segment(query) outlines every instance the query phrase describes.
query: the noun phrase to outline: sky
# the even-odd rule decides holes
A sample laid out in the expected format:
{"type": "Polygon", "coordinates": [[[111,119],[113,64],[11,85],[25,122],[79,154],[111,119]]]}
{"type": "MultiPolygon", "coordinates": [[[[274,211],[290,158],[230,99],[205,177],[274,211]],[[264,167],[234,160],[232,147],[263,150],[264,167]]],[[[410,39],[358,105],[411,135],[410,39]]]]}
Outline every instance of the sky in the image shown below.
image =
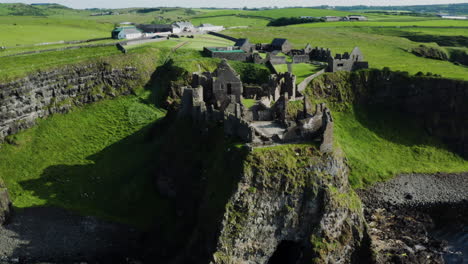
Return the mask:
{"type": "Polygon", "coordinates": [[[425,5],[436,4],[459,3],[467,3],[468,0],[238,0],[234,1],[224,0],[156,0],[69,0],[37,0],[33,1],[11,0],[0,0],[0,3],[15,3],[19,2],[28,3],[58,3],[69,7],[82,9],[87,8],[114,8],[137,7],[162,7],[166,6],[193,7],[219,7],[234,8],[246,6],[250,8],[255,7],[271,7],[276,6],[280,7],[289,6],[316,6],[320,5],[339,6],[362,5],[371,5],[375,6],[390,5],[425,5]]]}

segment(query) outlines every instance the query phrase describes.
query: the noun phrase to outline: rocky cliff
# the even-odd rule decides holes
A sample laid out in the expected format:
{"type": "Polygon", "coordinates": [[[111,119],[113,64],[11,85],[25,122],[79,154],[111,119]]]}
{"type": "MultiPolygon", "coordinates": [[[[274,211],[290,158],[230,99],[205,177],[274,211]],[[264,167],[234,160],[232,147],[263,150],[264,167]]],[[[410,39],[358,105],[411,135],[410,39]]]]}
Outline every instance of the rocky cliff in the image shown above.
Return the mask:
{"type": "Polygon", "coordinates": [[[213,256],[213,263],[347,263],[352,263],[354,258],[359,255],[360,263],[366,263],[366,257],[359,254],[366,242],[365,225],[360,201],[348,185],[348,170],[341,156],[320,153],[314,146],[287,146],[269,149],[257,149],[248,156],[243,175],[238,184],[237,189],[228,201],[216,250],[213,256]]]}
{"type": "Polygon", "coordinates": [[[2,183],[2,181],[0,178],[0,225],[4,224],[8,221],[12,211],[12,204],[9,197],[7,190],[2,183]]]}
{"type": "Polygon", "coordinates": [[[116,69],[105,63],[98,63],[89,65],[73,66],[68,66],[64,68],[46,72],[39,72],[32,74],[27,77],[12,82],[0,84],[0,142],[9,135],[14,134],[23,129],[29,128],[34,125],[36,119],[45,117],[55,113],[63,113],[67,112],[75,105],[80,105],[97,101],[107,97],[114,97],[118,95],[127,94],[131,92],[134,87],[135,81],[139,79],[136,69],[131,67],[116,69]]]}
{"type": "MultiPolygon", "coordinates": [[[[188,122],[178,120],[164,133],[156,133],[164,138],[160,153],[160,168],[156,174],[155,183],[162,194],[173,198],[176,217],[173,235],[167,241],[162,237],[164,233],[171,233],[167,227],[160,227],[153,237],[162,239],[153,248],[153,257],[168,263],[211,263],[216,264],[255,263],[365,263],[370,258],[366,254],[367,242],[366,227],[360,200],[348,184],[348,169],[340,150],[325,155],[314,144],[288,145],[250,150],[235,144],[224,136],[223,129],[215,126],[200,130],[188,122]]],[[[161,125],[167,126],[169,122],[161,125]]]]}
{"type": "Polygon", "coordinates": [[[383,109],[397,112],[407,116],[426,129],[430,135],[437,137],[454,151],[468,158],[468,124],[465,119],[468,114],[468,106],[465,102],[468,98],[468,82],[459,80],[446,79],[430,76],[411,76],[404,72],[392,72],[388,70],[369,70],[351,73],[339,73],[331,75],[324,75],[313,82],[309,91],[312,97],[335,101],[339,107],[349,104],[377,107],[383,109]]]}

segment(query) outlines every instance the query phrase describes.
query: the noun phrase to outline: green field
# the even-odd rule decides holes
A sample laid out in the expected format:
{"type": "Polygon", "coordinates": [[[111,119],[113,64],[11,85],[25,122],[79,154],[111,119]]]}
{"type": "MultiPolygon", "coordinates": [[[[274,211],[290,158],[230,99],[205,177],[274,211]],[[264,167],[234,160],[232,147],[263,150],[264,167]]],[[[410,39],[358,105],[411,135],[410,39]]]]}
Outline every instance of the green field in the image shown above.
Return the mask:
{"type": "MultiPolygon", "coordinates": [[[[296,83],[298,84],[300,83],[306,78],[322,69],[322,67],[320,66],[315,65],[307,63],[301,63],[297,64],[293,64],[292,67],[293,74],[297,76],[296,83]]],[[[279,72],[287,72],[288,70],[287,65],[285,64],[281,64],[277,65],[274,65],[275,69],[279,72]]]]}
{"type": "Polygon", "coordinates": [[[195,18],[191,19],[191,21],[194,25],[198,25],[204,23],[209,23],[215,25],[222,25],[227,28],[230,27],[242,26],[255,27],[262,27],[267,25],[269,21],[265,19],[255,18],[244,17],[234,16],[221,16],[217,17],[209,17],[195,18]]]}
{"type": "Polygon", "coordinates": [[[453,27],[468,28],[468,20],[456,20],[434,19],[429,20],[417,21],[412,20],[402,21],[370,21],[348,22],[331,22],[313,23],[297,25],[293,25],[292,27],[397,27],[441,27],[439,28],[453,27]]]}
{"type": "Polygon", "coordinates": [[[122,54],[113,46],[108,47],[88,48],[73,50],[69,50],[26,55],[7,57],[0,58],[0,81],[4,81],[26,75],[28,73],[39,70],[45,70],[50,68],[92,60],[94,60],[105,57],[122,54]]]}
{"type": "Polygon", "coordinates": [[[80,40],[99,38],[109,38],[113,28],[112,24],[97,23],[83,19],[68,19],[37,17],[11,16],[0,16],[0,26],[7,37],[0,38],[0,46],[13,47],[20,45],[28,45],[49,42],[80,40]]]}
{"type": "Polygon", "coordinates": [[[419,46],[420,44],[401,37],[368,33],[365,28],[361,29],[333,28],[289,27],[285,27],[271,28],[266,28],[232,29],[224,32],[239,38],[249,38],[251,42],[258,43],[269,43],[275,37],[287,38],[298,48],[304,47],[308,42],[313,46],[330,48],[333,53],[338,53],[351,52],[354,47],[358,46],[364,54],[365,59],[369,61],[370,67],[379,68],[389,67],[393,70],[407,71],[413,74],[420,72],[430,72],[444,76],[444,77],[468,80],[468,68],[463,66],[458,66],[446,61],[435,60],[418,57],[409,52],[412,48],[419,46]]]}

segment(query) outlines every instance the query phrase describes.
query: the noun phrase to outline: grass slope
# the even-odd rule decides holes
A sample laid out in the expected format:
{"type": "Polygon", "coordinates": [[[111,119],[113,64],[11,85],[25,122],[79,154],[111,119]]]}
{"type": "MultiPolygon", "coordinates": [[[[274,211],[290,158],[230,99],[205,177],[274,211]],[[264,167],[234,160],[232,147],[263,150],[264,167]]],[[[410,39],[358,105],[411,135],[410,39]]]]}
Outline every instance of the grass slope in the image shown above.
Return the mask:
{"type": "Polygon", "coordinates": [[[50,42],[77,40],[81,40],[110,37],[110,33],[113,28],[113,24],[99,23],[83,19],[57,18],[20,16],[0,16],[0,25],[4,34],[0,41],[0,46],[13,47],[19,45],[27,45],[50,42]]]}
{"type": "Polygon", "coordinates": [[[154,194],[150,176],[154,169],[151,164],[152,156],[157,154],[154,146],[144,141],[145,127],[165,114],[159,110],[143,103],[136,96],[129,96],[85,106],[65,115],[55,115],[45,120],[40,120],[38,126],[14,136],[16,145],[4,144],[0,149],[0,176],[6,182],[15,207],[21,208],[33,206],[57,206],[71,209],[86,215],[94,215],[135,225],[143,228],[149,226],[156,216],[157,210],[148,210],[148,208],[163,208],[167,205],[154,194]]]}
{"type": "Polygon", "coordinates": [[[447,150],[444,145],[428,135],[420,127],[416,127],[412,122],[404,117],[380,111],[366,111],[361,108],[348,111],[333,111],[335,125],[334,130],[336,143],[344,150],[351,169],[350,182],[354,188],[364,187],[377,181],[387,180],[401,173],[463,172],[468,170],[468,162],[459,156],[447,150]]]}

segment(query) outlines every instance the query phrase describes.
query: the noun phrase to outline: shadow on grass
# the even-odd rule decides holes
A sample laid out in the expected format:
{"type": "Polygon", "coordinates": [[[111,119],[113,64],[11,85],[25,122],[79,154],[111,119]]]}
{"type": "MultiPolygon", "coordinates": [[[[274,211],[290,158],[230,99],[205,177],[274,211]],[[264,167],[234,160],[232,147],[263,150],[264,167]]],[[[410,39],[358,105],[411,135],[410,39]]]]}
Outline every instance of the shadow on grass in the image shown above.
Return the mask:
{"type": "Polygon", "coordinates": [[[152,177],[155,170],[155,160],[158,154],[157,144],[148,138],[149,126],[128,137],[104,149],[98,153],[88,157],[89,164],[77,165],[63,165],[51,166],[44,170],[40,178],[20,182],[24,190],[31,191],[33,195],[46,201],[46,206],[56,206],[73,210],[86,215],[95,215],[108,219],[130,224],[142,228],[149,228],[156,219],[170,223],[172,220],[170,203],[158,195],[155,190],[152,177]]]}
{"type": "Polygon", "coordinates": [[[353,109],[357,121],[362,125],[376,134],[380,137],[388,141],[407,146],[424,145],[432,145],[445,148],[447,147],[440,142],[430,135],[421,125],[423,121],[416,118],[412,118],[407,114],[400,113],[396,109],[373,106],[360,106],[354,105],[353,109]]]}
{"type": "Polygon", "coordinates": [[[464,47],[468,46],[468,37],[464,36],[446,36],[434,35],[412,34],[404,34],[399,36],[405,38],[415,42],[431,43],[435,42],[440,46],[462,47],[464,47]]]}

